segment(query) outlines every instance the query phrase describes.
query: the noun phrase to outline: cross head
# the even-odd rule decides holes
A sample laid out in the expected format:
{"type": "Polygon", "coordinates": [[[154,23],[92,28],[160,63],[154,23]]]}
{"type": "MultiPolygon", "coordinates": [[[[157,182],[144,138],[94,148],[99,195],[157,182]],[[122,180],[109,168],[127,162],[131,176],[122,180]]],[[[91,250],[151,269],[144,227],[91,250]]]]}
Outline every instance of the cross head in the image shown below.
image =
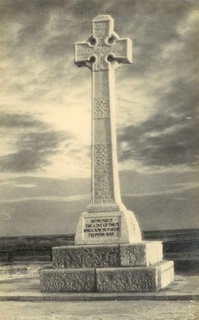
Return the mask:
{"type": "Polygon", "coordinates": [[[100,15],[95,18],[92,22],[92,33],[86,42],[79,43],[75,44],[75,62],[79,67],[86,66],[94,72],[99,71],[104,71],[108,70],[112,67],[117,68],[120,63],[132,63],[132,41],[128,38],[120,38],[114,31],[114,20],[110,16],[106,15],[100,15]]]}

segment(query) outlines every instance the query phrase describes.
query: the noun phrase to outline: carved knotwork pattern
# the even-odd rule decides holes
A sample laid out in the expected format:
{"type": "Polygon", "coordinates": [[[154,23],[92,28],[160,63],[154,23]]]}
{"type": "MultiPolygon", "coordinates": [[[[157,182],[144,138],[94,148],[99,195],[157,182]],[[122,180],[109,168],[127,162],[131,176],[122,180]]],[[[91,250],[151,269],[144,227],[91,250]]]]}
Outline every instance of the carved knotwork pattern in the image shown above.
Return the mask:
{"type": "Polygon", "coordinates": [[[94,148],[94,202],[97,203],[108,203],[113,202],[113,186],[112,167],[111,146],[109,145],[96,145],[94,148]]]}
{"type": "Polygon", "coordinates": [[[94,148],[94,163],[95,167],[99,166],[106,165],[112,166],[111,151],[111,145],[95,145],[94,148]]]}
{"type": "Polygon", "coordinates": [[[103,39],[106,37],[109,32],[109,23],[105,23],[99,22],[97,24],[96,22],[93,26],[94,35],[97,37],[99,44],[102,44],[103,43],[103,39]]]}
{"type": "Polygon", "coordinates": [[[110,47],[109,47],[105,45],[101,46],[101,45],[96,46],[98,47],[94,47],[94,52],[96,56],[96,60],[95,63],[92,64],[93,71],[97,71],[108,70],[108,63],[106,59],[107,55],[111,52],[110,47]]]}
{"type": "Polygon", "coordinates": [[[130,60],[129,57],[131,46],[129,39],[122,39],[114,32],[113,27],[113,21],[108,16],[105,20],[94,19],[92,25],[92,33],[86,42],[76,44],[75,61],[79,67],[84,65],[93,70],[93,72],[104,71],[109,70],[112,66],[115,70],[119,65],[121,63],[125,63],[130,60]]]}
{"type": "Polygon", "coordinates": [[[103,118],[107,118],[109,117],[109,113],[108,102],[106,98],[104,97],[98,97],[94,99],[94,118],[97,119],[103,118]]]}

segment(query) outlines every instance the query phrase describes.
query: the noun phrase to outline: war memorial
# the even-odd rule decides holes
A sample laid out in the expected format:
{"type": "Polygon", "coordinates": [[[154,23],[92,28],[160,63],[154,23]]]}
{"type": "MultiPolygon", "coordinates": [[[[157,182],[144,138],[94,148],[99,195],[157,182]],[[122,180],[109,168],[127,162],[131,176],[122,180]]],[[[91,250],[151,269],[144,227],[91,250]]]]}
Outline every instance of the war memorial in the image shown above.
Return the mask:
{"type": "Polygon", "coordinates": [[[163,261],[162,245],[161,241],[144,241],[138,222],[133,212],[129,211],[122,203],[118,176],[116,135],[114,110],[115,110],[114,75],[116,69],[122,64],[132,64],[132,41],[128,38],[120,38],[114,31],[114,20],[108,15],[100,15],[92,20],[92,32],[87,41],[75,44],[75,62],[78,67],[86,66],[91,70],[92,80],[92,144],[91,148],[92,158],[91,181],[91,202],[81,215],[76,229],[75,244],[52,248],[52,267],[40,270],[40,287],[42,292],[142,292],[157,291],[169,285],[174,279],[174,268],[173,261],[163,261]]]}

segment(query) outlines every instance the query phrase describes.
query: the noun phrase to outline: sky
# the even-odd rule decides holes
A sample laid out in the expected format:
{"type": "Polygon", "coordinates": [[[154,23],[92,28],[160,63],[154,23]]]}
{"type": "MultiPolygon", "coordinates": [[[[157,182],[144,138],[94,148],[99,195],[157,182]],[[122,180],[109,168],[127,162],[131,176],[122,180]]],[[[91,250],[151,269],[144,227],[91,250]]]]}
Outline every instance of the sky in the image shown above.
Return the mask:
{"type": "Polygon", "coordinates": [[[133,65],[122,65],[116,72],[116,116],[119,166],[122,196],[126,204],[140,216],[141,227],[145,229],[199,227],[197,212],[199,185],[199,134],[198,111],[199,106],[198,93],[199,65],[199,2],[192,0],[77,0],[1,0],[0,5],[0,68],[1,72],[0,87],[0,213],[2,221],[0,236],[9,235],[51,233],[61,233],[73,231],[79,214],[84,211],[90,196],[91,90],[91,77],[90,70],[86,68],[78,68],[74,63],[74,43],[87,40],[91,32],[91,21],[99,14],[109,14],[115,19],[115,30],[120,37],[127,37],[133,40],[133,65]],[[38,229],[38,223],[41,219],[46,223],[38,229]],[[71,218],[71,210],[74,210],[76,219],[71,218]],[[59,218],[55,227],[55,216],[59,218]]]}

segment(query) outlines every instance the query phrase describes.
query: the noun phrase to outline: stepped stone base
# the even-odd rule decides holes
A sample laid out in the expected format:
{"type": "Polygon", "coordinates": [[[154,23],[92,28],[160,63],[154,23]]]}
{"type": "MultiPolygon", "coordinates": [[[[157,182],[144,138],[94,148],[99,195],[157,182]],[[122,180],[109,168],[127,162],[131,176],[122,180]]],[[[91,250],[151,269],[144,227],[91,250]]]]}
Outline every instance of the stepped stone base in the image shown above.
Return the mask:
{"type": "Polygon", "coordinates": [[[174,269],[172,261],[162,261],[162,243],[158,241],[144,242],[129,244],[90,245],[73,245],[58,247],[54,247],[52,251],[53,263],[53,267],[40,270],[41,292],[134,292],[136,291],[141,292],[157,291],[165,287],[174,280],[174,269]]]}
{"type": "Polygon", "coordinates": [[[149,266],[161,261],[162,259],[162,243],[158,241],[150,241],[146,242],[142,242],[133,244],[124,244],[116,245],[118,244],[102,245],[77,245],[73,246],[73,245],[58,247],[54,247],[52,250],[53,263],[55,267],[62,268],[93,268],[129,266],[149,266]]]}
{"type": "Polygon", "coordinates": [[[96,291],[101,292],[144,292],[157,291],[165,287],[174,280],[174,276],[173,261],[163,261],[153,266],[147,267],[126,267],[112,268],[68,269],[44,269],[40,271],[41,292],[92,292],[96,291]]]}

